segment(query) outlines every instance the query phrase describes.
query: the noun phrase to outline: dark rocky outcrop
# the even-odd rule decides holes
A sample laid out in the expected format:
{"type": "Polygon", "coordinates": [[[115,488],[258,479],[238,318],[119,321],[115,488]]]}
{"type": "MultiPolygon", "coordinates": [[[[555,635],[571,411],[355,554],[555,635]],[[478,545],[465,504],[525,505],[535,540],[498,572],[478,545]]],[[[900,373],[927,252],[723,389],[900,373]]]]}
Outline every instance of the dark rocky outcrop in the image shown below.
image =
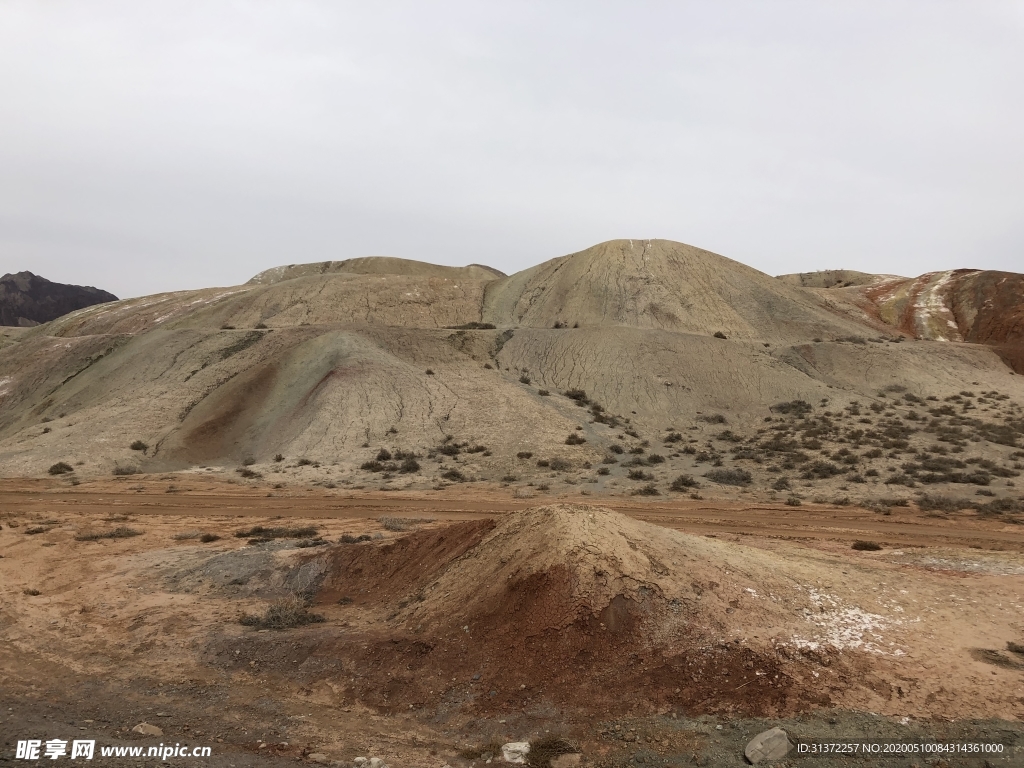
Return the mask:
{"type": "Polygon", "coordinates": [[[27,271],[7,275],[0,277],[0,325],[26,327],[48,322],[76,310],[102,303],[119,300],[114,295],[96,288],[55,283],[27,271]]]}

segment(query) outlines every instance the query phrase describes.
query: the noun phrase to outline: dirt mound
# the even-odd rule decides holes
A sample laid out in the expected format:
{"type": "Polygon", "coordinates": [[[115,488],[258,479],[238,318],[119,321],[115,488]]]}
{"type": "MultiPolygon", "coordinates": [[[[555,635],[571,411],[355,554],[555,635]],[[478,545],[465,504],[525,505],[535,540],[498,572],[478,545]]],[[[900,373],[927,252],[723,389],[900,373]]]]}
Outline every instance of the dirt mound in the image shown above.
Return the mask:
{"type": "Polygon", "coordinates": [[[504,273],[487,266],[475,264],[464,267],[453,267],[437,265],[412,260],[390,257],[365,257],[344,260],[282,266],[259,273],[246,283],[264,285],[301,277],[347,273],[366,275],[378,275],[382,274],[457,279],[487,280],[504,277],[504,273]]]}
{"type": "Polygon", "coordinates": [[[721,332],[730,337],[765,340],[808,340],[816,336],[837,336],[864,331],[862,327],[830,312],[818,298],[747,266],[699,248],[666,240],[614,240],[534,267],[489,285],[483,319],[496,324],[546,328],[620,325],[708,334],[721,332]]]}
{"type": "Polygon", "coordinates": [[[865,285],[869,285],[884,279],[893,279],[893,275],[879,275],[851,270],[838,269],[840,270],[821,270],[813,272],[795,273],[779,275],[777,279],[790,285],[813,288],[835,288],[865,285]]]}
{"type": "Polygon", "coordinates": [[[350,695],[382,710],[432,707],[443,701],[449,706],[484,711],[554,705],[594,712],[674,708],[692,711],[733,711],[752,714],[791,711],[828,702],[828,685],[805,686],[786,669],[784,648],[798,654],[804,613],[815,607],[812,594],[802,587],[800,571],[761,551],[659,528],[598,507],[557,504],[509,514],[494,526],[470,523],[416,533],[387,546],[347,545],[334,550],[317,602],[322,607],[342,602],[377,607],[376,617],[345,638],[316,634],[314,656],[335,659],[350,695]]]}

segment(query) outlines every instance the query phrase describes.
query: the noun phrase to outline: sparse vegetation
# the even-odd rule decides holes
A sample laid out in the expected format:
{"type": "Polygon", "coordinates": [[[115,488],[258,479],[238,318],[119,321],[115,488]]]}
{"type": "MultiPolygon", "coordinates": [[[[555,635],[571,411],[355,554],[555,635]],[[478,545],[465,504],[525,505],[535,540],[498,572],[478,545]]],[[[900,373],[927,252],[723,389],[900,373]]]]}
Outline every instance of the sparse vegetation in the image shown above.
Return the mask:
{"type": "Polygon", "coordinates": [[[708,479],[719,484],[737,486],[744,486],[752,483],[752,477],[750,473],[744,470],[735,468],[716,468],[708,471],[704,476],[708,479]]]}
{"type": "Polygon", "coordinates": [[[565,443],[567,445],[581,445],[587,442],[585,438],[575,433],[572,433],[567,436],[565,443]]]}
{"type": "Polygon", "coordinates": [[[82,533],[75,536],[75,540],[80,541],[93,541],[107,539],[116,539],[129,538],[141,535],[144,532],[125,526],[119,526],[111,531],[103,532],[82,533]]]}
{"type": "Polygon", "coordinates": [[[699,487],[699,482],[690,475],[686,474],[682,474],[673,480],[670,486],[670,490],[680,492],[699,487]]]}
{"type": "Polygon", "coordinates": [[[877,543],[868,541],[858,540],[852,544],[852,549],[859,551],[879,551],[883,548],[877,543]]]}
{"type": "Polygon", "coordinates": [[[458,470],[453,468],[442,473],[441,478],[454,482],[465,482],[466,478],[464,474],[458,470]]]}
{"type": "Polygon", "coordinates": [[[281,538],[297,539],[304,538],[312,538],[317,536],[317,528],[313,526],[293,527],[276,527],[255,526],[237,531],[233,534],[237,538],[249,538],[251,543],[259,543],[281,538]]]}
{"type": "Polygon", "coordinates": [[[59,475],[74,472],[74,468],[69,464],[62,461],[54,464],[49,467],[48,472],[51,475],[59,475]]]}
{"type": "Polygon", "coordinates": [[[136,451],[142,451],[145,455],[148,451],[149,446],[144,442],[140,440],[136,440],[129,445],[130,449],[136,451]]]}
{"type": "Polygon", "coordinates": [[[633,490],[631,495],[652,496],[660,495],[660,491],[658,490],[657,486],[652,483],[648,483],[640,488],[633,490]]]}
{"type": "Polygon", "coordinates": [[[251,614],[243,614],[239,619],[240,624],[260,629],[267,629],[282,630],[326,621],[322,615],[309,612],[308,607],[302,600],[293,597],[278,601],[270,605],[262,616],[251,614]]]}
{"type": "Polygon", "coordinates": [[[516,457],[519,459],[528,459],[532,458],[533,454],[531,451],[521,451],[516,453],[516,457]]]}

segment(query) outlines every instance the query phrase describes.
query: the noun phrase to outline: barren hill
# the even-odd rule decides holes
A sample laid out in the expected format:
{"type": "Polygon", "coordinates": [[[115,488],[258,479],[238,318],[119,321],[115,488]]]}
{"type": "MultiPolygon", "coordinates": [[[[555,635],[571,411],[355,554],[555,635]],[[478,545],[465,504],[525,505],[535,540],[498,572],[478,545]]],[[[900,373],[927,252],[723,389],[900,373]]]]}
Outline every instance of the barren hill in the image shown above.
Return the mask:
{"type": "MultiPolygon", "coordinates": [[[[592,492],[628,492],[649,486],[661,494],[679,474],[701,475],[726,460],[753,478],[721,489],[778,485],[779,467],[812,462],[801,442],[787,442],[785,463],[748,444],[763,442],[768,420],[814,431],[804,442],[825,451],[827,439],[871,445],[903,439],[857,423],[860,408],[886,408],[886,391],[943,399],[969,387],[994,402],[992,418],[1015,420],[1024,389],[990,340],[1018,338],[1012,294],[1022,277],[960,279],[949,300],[964,329],[956,343],[941,343],[899,321],[896,283],[822,289],[797,287],[707,251],[668,241],[619,239],[506,277],[488,267],[442,267],[397,259],[372,258],[285,267],[265,272],[241,286],[162,294],[81,309],[38,328],[19,330],[0,342],[0,464],[7,475],[41,475],[54,465],[69,478],[140,471],[241,471],[252,483],[280,480],[327,485],[424,488],[473,480],[586,488],[592,492]],[[1004,303],[984,305],[992,295],[1004,303]]],[[[1024,435],[1023,424],[1000,437],[1007,457],[1024,435]]]]}
{"type": "Polygon", "coordinates": [[[962,269],[928,273],[915,278],[876,276],[862,282],[852,281],[832,285],[804,283],[813,287],[836,289],[819,292],[819,296],[844,308],[850,315],[869,321],[878,320],[913,338],[941,341],[954,341],[990,345],[1017,373],[1024,373],[1024,275],[1006,272],[962,269]]]}
{"type": "Polygon", "coordinates": [[[0,277],[0,325],[23,327],[29,327],[50,321],[75,310],[102,303],[117,301],[117,296],[95,288],[55,283],[27,271],[7,275],[0,277]]]}

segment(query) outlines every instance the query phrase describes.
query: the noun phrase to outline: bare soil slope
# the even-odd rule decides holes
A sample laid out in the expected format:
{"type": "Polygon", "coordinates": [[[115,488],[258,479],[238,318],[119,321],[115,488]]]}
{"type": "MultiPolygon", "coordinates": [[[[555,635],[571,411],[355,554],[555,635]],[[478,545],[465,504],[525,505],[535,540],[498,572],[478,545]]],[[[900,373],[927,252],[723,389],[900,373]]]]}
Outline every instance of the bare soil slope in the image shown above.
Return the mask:
{"type": "MultiPolygon", "coordinates": [[[[800,289],[709,252],[665,240],[608,242],[506,278],[485,267],[440,267],[397,259],[372,258],[279,268],[240,286],[162,294],[82,309],[40,327],[6,334],[0,342],[0,470],[9,476],[41,475],[53,467],[72,483],[91,476],[214,466],[240,469],[253,484],[287,468],[305,482],[426,488],[477,480],[542,484],[587,482],[594,492],[623,492],[627,468],[631,479],[658,482],[696,469],[702,455],[721,461],[721,448],[708,452],[700,441],[754,439],[779,404],[800,401],[825,411],[869,403],[883,408],[885,387],[902,387],[920,397],[949,397],[969,386],[1018,402],[1024,399],[1024,380],[1011,375],[992,339],[1016,339],[1012,310],[970,309],[986,295],[960,290],[956,313],[972,320],[963,342],[903,341],[858,288],[800,289]],[[672,446],[650,471],[630,469],[621,451],[650,454],[664,439],[672,446]],[[599,475],[600,461],[621,466],[599,475]]],[[[1012,288],[997,287],[1012,302],[1012,288]]]]}

